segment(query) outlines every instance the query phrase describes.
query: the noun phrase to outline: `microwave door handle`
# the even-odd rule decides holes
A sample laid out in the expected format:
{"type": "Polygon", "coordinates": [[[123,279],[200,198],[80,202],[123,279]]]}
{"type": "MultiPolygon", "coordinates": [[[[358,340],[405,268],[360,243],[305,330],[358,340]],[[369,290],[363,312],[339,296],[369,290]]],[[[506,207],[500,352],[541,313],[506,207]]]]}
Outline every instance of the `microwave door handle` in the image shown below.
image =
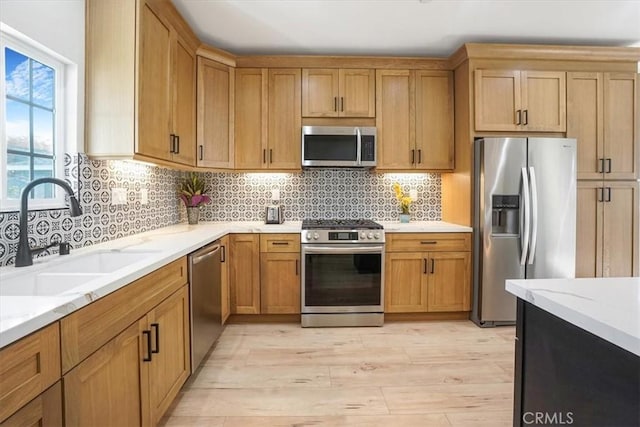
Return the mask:
{"type": "Polygon", "coordinates": [[[357,146],[356,161],[357,165],[361,165],[361,159],[362,141],[361,132],[359,127],[355,127],[356,133],[356,140],[357,146]]]}

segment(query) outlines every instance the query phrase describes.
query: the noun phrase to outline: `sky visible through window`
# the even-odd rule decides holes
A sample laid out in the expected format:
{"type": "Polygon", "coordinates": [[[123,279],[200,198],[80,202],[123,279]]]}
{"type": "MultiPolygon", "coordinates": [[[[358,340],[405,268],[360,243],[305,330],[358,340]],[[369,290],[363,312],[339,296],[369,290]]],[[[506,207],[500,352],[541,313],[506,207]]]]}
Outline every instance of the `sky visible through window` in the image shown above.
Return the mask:
{"type": "MultiPolygon", "coordinates": [[[[7,168],[7,198],[19,198],[22,188],[30,181],[37,178],[54,176],[55,166],[54,156],[55,152],[55,70],[48,66],[8,47],[5,47],[5,85],[7,168]]],[[[53,198],[54,193],[51,185],[37,186],[31,194],[32,198],[53,198]]]]}

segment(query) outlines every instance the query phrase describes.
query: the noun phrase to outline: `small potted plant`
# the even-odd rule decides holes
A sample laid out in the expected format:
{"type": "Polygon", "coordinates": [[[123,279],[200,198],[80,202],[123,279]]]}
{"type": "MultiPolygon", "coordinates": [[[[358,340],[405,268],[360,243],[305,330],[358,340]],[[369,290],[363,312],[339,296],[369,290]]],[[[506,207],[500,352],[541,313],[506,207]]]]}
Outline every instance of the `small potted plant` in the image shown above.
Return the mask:
{"type": "Polygon", "coordinates": [[[393,185],[393,189],[395,193],[396,199],[398,200],[401,211],[400,216],[400,223],[408,223],[410,219],[410,213],[409,209],[412,202],[412,198],[404,193],[399,183],[395,182],[393,185]]]}
{"type": "Polygon", "coordinates": [[[179,196],[186,206],[188,222],[190,224],[197,224],[199,220],[199,214],[200,206],[211,202],[211,198],[206,193],[209,191],[205,187],[204,181],[200,179],[196,173],[193,172],[183,180],[178,189],[179,196]]]}

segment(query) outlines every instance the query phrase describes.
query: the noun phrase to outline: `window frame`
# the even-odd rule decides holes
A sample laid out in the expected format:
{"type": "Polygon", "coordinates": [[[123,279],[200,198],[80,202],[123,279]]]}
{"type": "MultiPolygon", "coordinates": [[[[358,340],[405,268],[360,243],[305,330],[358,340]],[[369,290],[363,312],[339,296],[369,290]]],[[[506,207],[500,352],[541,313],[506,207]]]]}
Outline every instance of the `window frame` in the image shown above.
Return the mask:
{"type": "MultiPolygon", "coordinates": [[[[54,177],[64,180],[64,159],[66,148],[65,140],[66,130],[65,100],[67,96],[65,85],[65,78],[66,64],[59,59],[35,45],[19,39],[4,31],[0,31],[0,60],[1,68],[0,73],[1,77],[0,86],[0,119],[3,123],[0,127],[0,149],[2,154],[0,158],[0,212],[12,212],[20,210],[20,199],[9,199],[7,193],[7,144],[6,137],[6,72],[5,47],[11,49],[55,70],[54,115],[54,142],[53,151],[54,177]]],[[[42,198],[29,198],[28,202],[29,210],[61,209],[66,207],[65,194],[59,186],[53,186],[55,197],[46,199],[42,198]]]]}

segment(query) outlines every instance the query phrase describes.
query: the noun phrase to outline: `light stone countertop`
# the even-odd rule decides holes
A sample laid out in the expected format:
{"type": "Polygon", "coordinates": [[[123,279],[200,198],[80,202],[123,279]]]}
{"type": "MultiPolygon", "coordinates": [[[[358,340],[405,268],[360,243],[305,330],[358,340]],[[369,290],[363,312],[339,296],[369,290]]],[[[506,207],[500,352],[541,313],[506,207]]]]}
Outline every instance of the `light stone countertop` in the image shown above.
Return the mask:
{"type": "Polygon", "coordinates": [[[516,296],[580,328],[606,340],[640,357],[640,277],[630,278],[599,278],[506,280],[506,290],[516,296]]]}
{"type": "MultiPolygon", "coordinates": [[[[10,266],[0,268],[0,349],[37,330],[171,262],[196,250],[205,245],[230,233],[299,233],[301,229],[301,221],[288,221],[282,224],[271,225],[260,222],[202,222],[197,225],[178,224],[82,248],[72,249],[71,255],[65,256],[54,255],[35,259],[33,266],[18,268],[10,266]],[[116,251],[118,250],[151,251],[148,255],[133,263],[109,273],[90,279],[81,285],[61,294],[53,296],[9,296],[2,293],[2,282],[14,282],[39,273],[47,273],[48,269],[80,257],[99,251],[116,251]]],[[[470,232],[472,228],[436,221],[403,223],[395,222],[381,222],[387,232],[470,232]]]]}

